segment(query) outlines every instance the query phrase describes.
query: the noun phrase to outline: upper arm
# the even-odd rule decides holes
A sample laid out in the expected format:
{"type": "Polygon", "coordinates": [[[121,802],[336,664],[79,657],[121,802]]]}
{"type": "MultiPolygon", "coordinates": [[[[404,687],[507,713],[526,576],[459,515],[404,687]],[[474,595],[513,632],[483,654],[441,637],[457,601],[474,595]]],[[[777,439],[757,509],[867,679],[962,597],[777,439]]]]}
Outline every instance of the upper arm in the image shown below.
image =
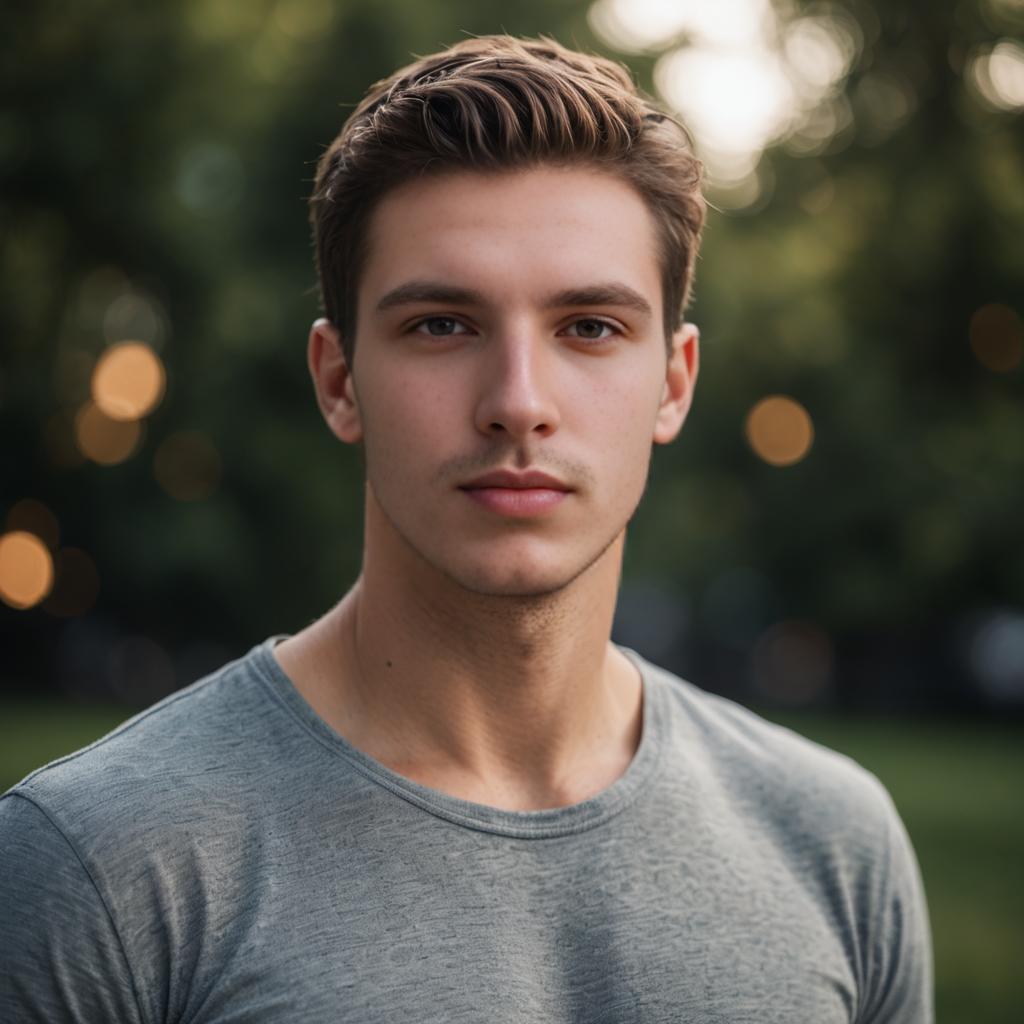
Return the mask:
{"type": "Polygon", "coordinates": [[[0,798],[0,949],[0,1021],[75,1024],[101,1021],[142,1022],[131,973],[120,937],[106,905],[85,865],[65,835],[33,801],[14,792],[0,798]]]}
{"type": "Polygon", "coordinates": [[[916,856],[905,828],[888,793],[883,790],[887,815],[887,845],[884,862],[885,866],[871,920],[867,923],[868,941],[866,945],[867,963],[866,968],[867,988],[858,1019],[862,1024],[932,1024],[934,1016],[933,952],[929,917],[923,884],[916,856]]]}

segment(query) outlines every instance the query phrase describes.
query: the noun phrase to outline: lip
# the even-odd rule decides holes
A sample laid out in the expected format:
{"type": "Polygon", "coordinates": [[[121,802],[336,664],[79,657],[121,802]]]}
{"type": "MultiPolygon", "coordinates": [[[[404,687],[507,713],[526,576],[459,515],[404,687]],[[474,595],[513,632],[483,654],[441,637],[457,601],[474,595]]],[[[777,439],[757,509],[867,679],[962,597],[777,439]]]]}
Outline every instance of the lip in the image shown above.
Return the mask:
{"type": "Polygon", "coordinates": [[[537,471],[516,472],[507,470],[498,470],[484,474],[458,487],[469,497],[490,511],[508,518],[525,519],[544,515],[555,508],[568,497],[573,489],[553,476],[537,471]]]}
{"type": "Polygon", "coordinates": [[[486,489],[490,488],[520,490],[531,489],[542,489],[568,493],[572,488],[556,478],[539,471],[530,471],[518,472],[507,470],[495,470],[458,486],[463,490],[486,489]]]}

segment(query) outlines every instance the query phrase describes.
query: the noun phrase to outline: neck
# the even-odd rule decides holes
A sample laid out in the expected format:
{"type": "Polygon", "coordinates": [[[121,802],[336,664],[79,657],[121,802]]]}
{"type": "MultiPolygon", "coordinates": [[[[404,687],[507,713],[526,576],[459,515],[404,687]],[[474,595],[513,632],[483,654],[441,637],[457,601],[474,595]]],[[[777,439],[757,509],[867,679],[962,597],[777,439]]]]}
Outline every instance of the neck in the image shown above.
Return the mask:
{"type": "Polygon", "coordinates": [[[320,704],[307,693],[315,708],[357,747],[404,775],[456,795],[497,806],[532,808],[578,802],[605,788],[627,768],[639,741],[641,715],[639,678],[635,668],[609,642],[622,559],[623,535],[570,583],[550,593],[521,597],[472,593],[430,565],[402,540],[371,501],[367,506],[366,553],[360,578],[341,602],[315,627],[333,670],[320,689],[320,704]]]}

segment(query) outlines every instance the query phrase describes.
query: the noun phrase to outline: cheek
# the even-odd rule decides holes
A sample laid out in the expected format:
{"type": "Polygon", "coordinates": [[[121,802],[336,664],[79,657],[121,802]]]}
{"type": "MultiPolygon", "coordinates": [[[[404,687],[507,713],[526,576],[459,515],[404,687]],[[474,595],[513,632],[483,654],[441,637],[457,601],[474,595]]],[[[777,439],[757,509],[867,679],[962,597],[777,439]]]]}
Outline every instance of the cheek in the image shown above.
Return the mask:
{"type": "Polygon", "coordinates": [[[655,391],[647,378],[636,381],[636,390],[630,391],[617,389],[602,403],[594,422],[595,435],[601,438],[602,456],[622,490],[623,499],[634,500],[645,486],[652,451],[654,430],[660,396],[660,387],[655,391]]]}
{"type": "Polygon", "coordinates": [[[649,371],[618,375],[588,396],[592,428],[620,453],[642,449],[653,443],[653,434],[663,386],[660,377],[655,381],[649,371]]]}
{"type": "Polygon", "coordinates": [[[446,382],[404,377],[398,373],[382,373],[379,378],[365,382],[360,398],[360,408],[367,462],[377,467],[421,465],[429,461],[429,454],[437,455],[443,453],[445,441],[450,446],[453,434],[452,418],[457,406],[452,389],[443,387],[446,382]]]}
{"type": "Polygon", "coordinates": [[[394,374],[373,389],[371,406],[373,419],[378,423],[383,416],[386,420],[408,424],[415,423],[431,424],[450,403],[444,387],[444,382],[425,375],[418,376],[394,374]]]}

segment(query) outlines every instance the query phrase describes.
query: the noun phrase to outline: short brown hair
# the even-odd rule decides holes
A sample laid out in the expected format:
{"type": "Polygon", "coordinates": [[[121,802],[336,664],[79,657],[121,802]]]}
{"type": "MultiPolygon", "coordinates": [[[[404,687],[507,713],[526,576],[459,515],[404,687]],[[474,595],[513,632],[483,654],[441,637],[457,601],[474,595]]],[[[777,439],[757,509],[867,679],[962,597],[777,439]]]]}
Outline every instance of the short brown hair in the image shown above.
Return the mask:
{"type": "Polygon", "coordinates": [[[352,365],[358,284],[367,254],[367,226],[376,206],[387,191],[417,176],[463,170],[495,172],[548,164],[603,167],[636,187],[658,223],[666,338],[680,325],[690,293],[706,205],[700,191],[702,171],[685,128],[639,91],[625,67],[608,59],[577,53],[546,37],[534,40],[499,35],[468,38],[441,52],[424,57],[372,86],[319,161],[310,207],[323,312],[340,329],[346,360],[352,365]]]}

